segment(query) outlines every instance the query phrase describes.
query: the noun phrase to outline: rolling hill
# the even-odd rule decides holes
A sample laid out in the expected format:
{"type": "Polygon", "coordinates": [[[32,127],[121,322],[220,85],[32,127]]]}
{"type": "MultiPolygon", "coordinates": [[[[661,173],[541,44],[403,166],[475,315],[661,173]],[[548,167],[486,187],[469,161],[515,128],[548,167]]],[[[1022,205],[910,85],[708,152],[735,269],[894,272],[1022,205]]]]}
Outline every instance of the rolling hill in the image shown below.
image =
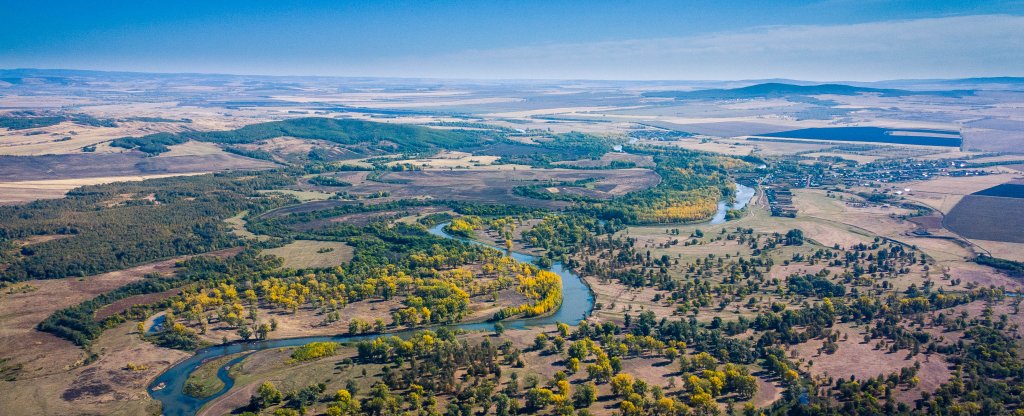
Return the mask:
{"type": "Polygon", "coordinates": [[[658,98],[673,98],[677,100],[723,100],[765,98],[776,98],[790,96],[830,95],[853,95],[873,93],[893,97],[916,95],[923,95],[949,97],[960,97],[974,95],[972,90],[918,91],[861,87],[841,84],[800,85],[781,83],[762,83],[744,87],[729,89],[710,89],[690,91],[662,91],[645,93],[643,97],[658,98]]]}

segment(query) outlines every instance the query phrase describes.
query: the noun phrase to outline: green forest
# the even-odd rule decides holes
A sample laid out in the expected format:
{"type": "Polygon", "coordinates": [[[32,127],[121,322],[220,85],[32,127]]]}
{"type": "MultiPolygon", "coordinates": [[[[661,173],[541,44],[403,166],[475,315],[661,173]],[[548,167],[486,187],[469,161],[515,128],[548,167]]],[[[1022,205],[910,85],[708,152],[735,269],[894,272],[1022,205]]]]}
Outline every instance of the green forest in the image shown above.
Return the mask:
{"type": "Polygon", "coordinates": [[[403,153],[417,153],[440,149],[458,149],[497,139],[492,133],[466,130],[440,130],[417,126],[344,119],[312,118],[298,118],[250,125],[234,130],[206,132],[159,133],[138,137],[123,137],[110,142],[112,146],[139,150],[153,155],[170,150],[166,147],[190,140],[227,144],[245,144],[280,137],[323,140],[346,146],[360,154],[403,153]]]}

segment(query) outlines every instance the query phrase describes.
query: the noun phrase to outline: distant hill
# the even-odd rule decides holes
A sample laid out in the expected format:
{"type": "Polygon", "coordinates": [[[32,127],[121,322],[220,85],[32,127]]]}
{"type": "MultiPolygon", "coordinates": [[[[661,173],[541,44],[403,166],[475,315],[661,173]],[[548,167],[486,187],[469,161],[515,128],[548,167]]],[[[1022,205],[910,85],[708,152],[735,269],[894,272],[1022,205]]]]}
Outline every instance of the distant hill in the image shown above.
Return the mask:
{"type": "Polygon", "coordinates": [[[988,83],[997,84],[1024,84],[1024,77],[979,77],[977,78],[967,78],[948,80],[943,80],[944,83],[956,84],[957,83],[967,83],[984,84],[988,83]]]}
{"type": "Polygon", "coordinates": [[[921,95],[952,97],[972,96],[975,92],[971,90],[928,91],[915,91],[896,89],[886,89],[862,87],[840,84],[798,85],[782,83],[762,83],[745,87],[729,89],[711,89],[691,91],[665,91],[644,93],[644,97],[674,98],[678,100],[719,100],[765,98],[779,98],[789,96],[828,95],[854,95],[872,93],[890,97],[921,95]]]}
{"type": "Polygon", "coordinates": [[[159,133],[138,137],[123,137],[110,142],[112,146],[138,150],[148,153],[155,154],[168,151],[168,146],[192,140],[228,144],[238,144],[251,143],[283,136],[333,142],[359,154],[371,154],[393,152],[408,152],[413,153],[441,149],[455,149],[479,144],[495,138],[495,133],[478,131],[433,129],[421,126],[381,123],[358,120],[309,117],[249,125],[235,130],[206,132],[159,133]]]}

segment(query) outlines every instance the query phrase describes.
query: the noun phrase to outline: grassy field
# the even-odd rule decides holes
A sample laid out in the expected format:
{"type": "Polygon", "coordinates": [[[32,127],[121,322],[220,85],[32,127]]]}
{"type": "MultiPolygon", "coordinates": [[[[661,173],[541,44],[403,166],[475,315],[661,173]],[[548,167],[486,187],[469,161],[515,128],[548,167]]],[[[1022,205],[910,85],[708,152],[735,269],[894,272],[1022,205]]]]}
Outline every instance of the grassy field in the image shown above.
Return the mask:
{"type": "Polygon", "coordinates": [[[442,152],[435,156],[430,158],[399,160],[387,163],[388,165],[403,164],[410,164],[424,168],[437,169],[452,169],[456,168],[465,169],[469,169],[474,167],[491,165],[501,157],[495,156],[484,156],[474,155],[463,152],[442,152]]]}
{"type": "Polygon", "coordinates": [[[0,155],[0,181],[7,182],[93,178],[216,172],[230,170],[255,170],[271,168],[279,165],[265,161],[238,156],[207,145],[185,143],[183,149],[173,146],[169,152],[151,158],[140,152],[62,154],[19,157],[0,155]]]}
{"type": "Polygon", "coordinates": [[[136,331],[134,322],[127,322],[104,332],[94,343],[95,350],[101,352],[98,358],[87,366],[76,356],[83,351],[65,341],[56,339],[45,341],[47,357],[28,368],[34,375],[25,375],[16,382],[0,381],[0,403],[17,403],[17,406],[5,406],[4,414],[13,416],[50,414],[90,414],[123,415],[158,414],[161,405],[149,396],[146,390],[151,380],[175,362],[188,356],[186,352],[161,348],[141,339],[136,331]],[[68,362],[69,351],[76,352],[75,360],[68,362]],[[135,369],[129,368],[127,364],[133,364],[135,369]]]}
{"type": "Polygon", "coordinates": [[[264,235],[258,235],[251,232],[245,228],[246,221],[244,217],[248,215],[248,211],[243,211],[233,217],[224,220],[224,222],[228,224],[231,229],[232,233],[244,238],[257,240],[258,241],[265,241],[269,239],[269,237],[264,235]]]}
{"type": "Polygon", "coordinates": [[[174,269],[175,263],[185,258],[181,257],[152,263],[128,269],[82,278],[33,280],[22,283],[36,290],[0,294],[0,357],[10,358],[25,369],[25,377],[35,377],[60,372],[62,366],[73,367],[83,354],[82,350],[67,342],[48,333],[36,331],[35,326],[56,310],[76,304],[129,283],[141,280],[145,275],[155,273],[168,276],[174,269]],[[50,346],[46,351],[26,346],[43,344],[50,346]]]}
{"type": "Polygon", "coordinates": [[[189,390],[188,394],[193,397],[201,398],[210,397],[225,387],[225,385],[217,376],[218,370],[230,361],[245,353],[240,353],[219,357],[205,362],[198,367],[188,378],[185,384],[189,390]]]}
{"type": "MultiPolygon", "coordinates": [[[[930,392],[949,379],[952,375],[947,363],[941,357],[930,354],[916,355],[912,358],[908,357],[909,350],[902,350],[895,352],[876,348],[876,342],[864,342],[864,336],[867,332],[867,328],[844,323],[836,325],[833,329],[844,335],[837,343],[839,349],[830,355],[817,350],[822,347],[823,340],[814,340],[795,346],[792,350],[801,362],[807,365],[814,376],[849,378],[853,376],[861,380],[888,373],[897,368],[911,367],[916,364],[921,366],[918,375],[921,381],[919,385],[911,389],[901,388],[893,393],[900,397],[904,402],[920,398],[922,392],[930,392]]],[[[958,337],[958,334],[947,334],[946,337],[958,337]]]]}
{"type": "Polygon", "coordinates": [[[343,264],[351,260],[353,252],[352,247],[342,242],[331,242],[304,240],[298,240],[278,248],[264,250],[263,254],[279,256],[284,260],[284,266],[291,268],[322,268],[331,267],[343,264]]]}
{"type": "Polygon", "coordinates": [[[278,189],[273,190],[261,190],[260,193],[269,194],[282,194],[296,197],[303,202],[327,200],[335,195],[332,193],[309,190],[300,190],[278,189]]]}

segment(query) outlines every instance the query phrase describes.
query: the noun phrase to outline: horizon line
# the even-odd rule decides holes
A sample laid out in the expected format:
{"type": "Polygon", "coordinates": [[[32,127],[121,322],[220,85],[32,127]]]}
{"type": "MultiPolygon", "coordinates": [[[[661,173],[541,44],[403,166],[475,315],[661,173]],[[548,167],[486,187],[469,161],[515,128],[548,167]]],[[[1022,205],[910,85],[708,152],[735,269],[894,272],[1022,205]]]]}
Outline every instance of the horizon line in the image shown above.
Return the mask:
{"type": "Polygon", "coordinates": [[[998,75],[966,76],[950,78],[904,78],[878,79],[870,81],[860,80],[838,80],[806,79],[779,77],[731,79],[614,79],[592,78],[487,78],[400,76],[346,75],[325,75],[309,74],[305,75],[287,74],[249,74],[218,72],[161,72],[130,70],[95,69],[75,68],[50,68],[21,67],[17,68],[0,68],[0,72],[12,71],[49,71],[88,72],[116,74],[152,75],[171,76],[198,76],[294,78],[374,79],[440,81],[502,81],[525,82],[553,82],[557,81],[570,82],[586,81],[591,82],[624,82],[647,83],[682,82],[704,83],[725,82],[784,81],[809,82],[821,84],[840,83],[871,83],[894,82],[991,80],[1004,78],[1024,80],[1024,75],[998,75]]]}

